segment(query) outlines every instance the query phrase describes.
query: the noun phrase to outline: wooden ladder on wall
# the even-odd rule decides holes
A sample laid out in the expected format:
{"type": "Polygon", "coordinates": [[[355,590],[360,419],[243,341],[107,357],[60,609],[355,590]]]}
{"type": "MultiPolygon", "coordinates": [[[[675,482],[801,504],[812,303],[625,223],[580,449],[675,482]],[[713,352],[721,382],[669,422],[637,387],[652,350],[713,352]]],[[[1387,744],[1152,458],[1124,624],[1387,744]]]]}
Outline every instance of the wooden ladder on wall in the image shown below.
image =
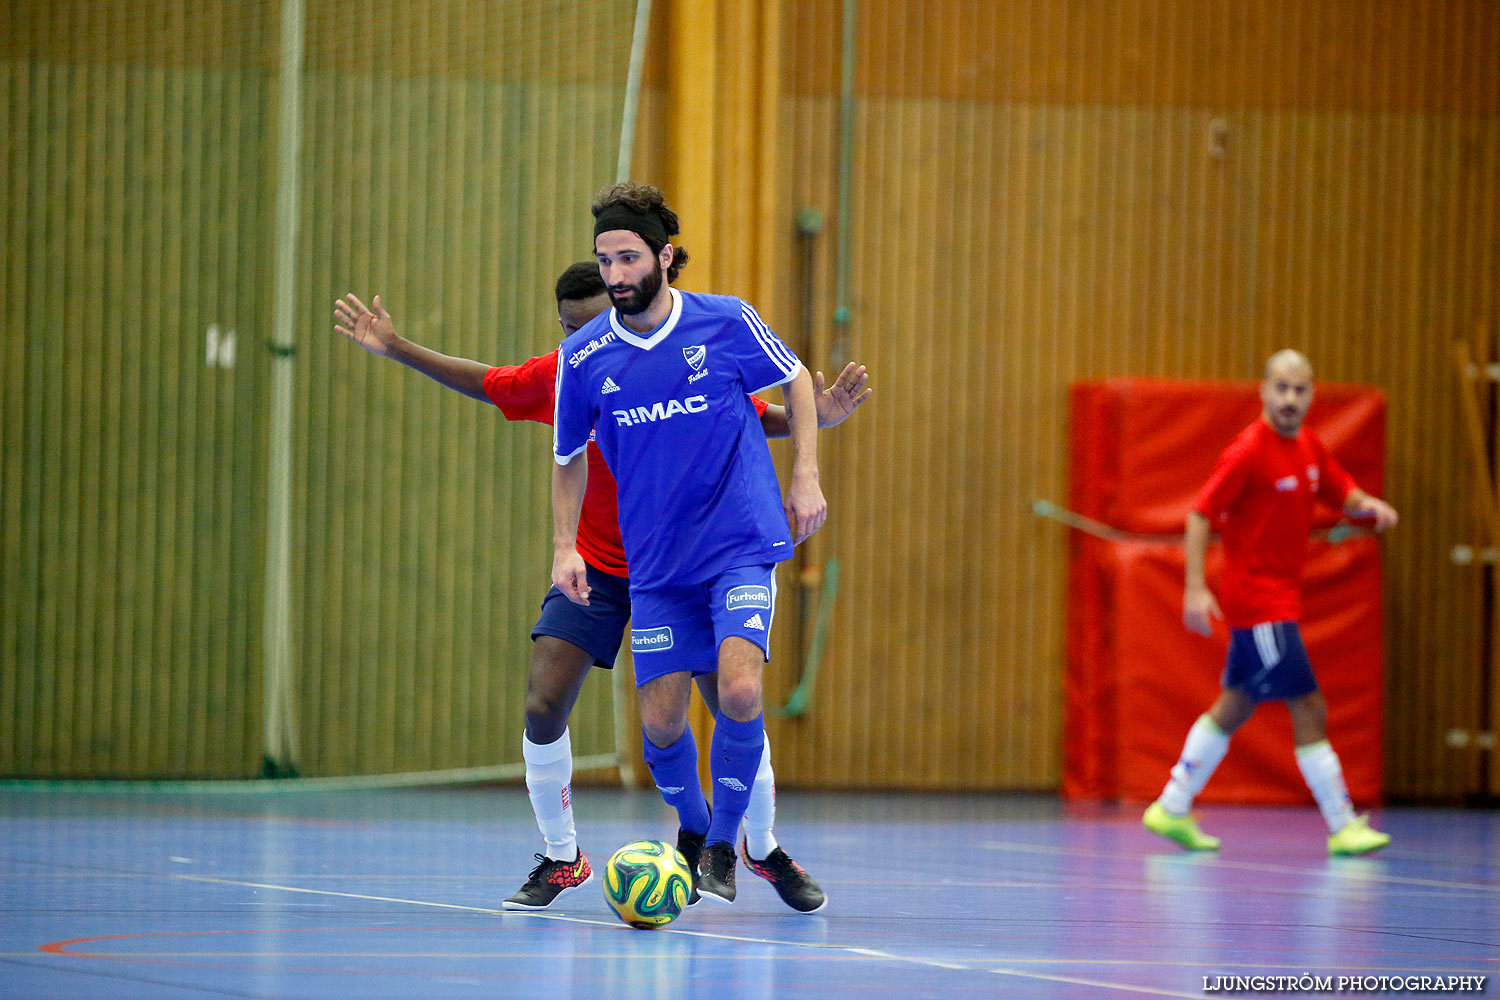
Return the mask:
{"type": "Polygon", "coordinates": [[[1483,320],[1477,324],[1472,342],[1460,339],[1453,344],[1453,356],[1459,381],[1461,410],[1475,477],[1474,493],[1482,541],[1473,545],[1457,544],[1451,552],[1455,564],[1474,565],[1483,573],[1481,627],[1482,682],[1478,732],[1454,729],[1448,733],[1449,746],[1459,750],[1472,746],[1479,751],[1479,791],[1491,798],[1500,797],[1500,761],[1496,757],[1497,732],[1500,728],[1500,589],[1497,585],[1496,565],[1500,562],[1500,453],[1500,400],[1496,393],[1500,383],[1500,327],[1483,320]]]}

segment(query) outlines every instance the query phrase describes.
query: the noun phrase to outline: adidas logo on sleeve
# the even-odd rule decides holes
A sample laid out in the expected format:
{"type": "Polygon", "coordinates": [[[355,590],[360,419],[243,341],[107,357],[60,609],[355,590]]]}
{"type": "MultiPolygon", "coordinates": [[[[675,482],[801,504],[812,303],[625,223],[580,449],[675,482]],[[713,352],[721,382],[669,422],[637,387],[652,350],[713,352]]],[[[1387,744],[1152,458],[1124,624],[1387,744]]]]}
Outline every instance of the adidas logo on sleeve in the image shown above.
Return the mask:
{"type": "Polygon", "coordinates": [[[763,631],[766,629],[760,613],[757,613],[743,623],[742,628],[763,631]]]}

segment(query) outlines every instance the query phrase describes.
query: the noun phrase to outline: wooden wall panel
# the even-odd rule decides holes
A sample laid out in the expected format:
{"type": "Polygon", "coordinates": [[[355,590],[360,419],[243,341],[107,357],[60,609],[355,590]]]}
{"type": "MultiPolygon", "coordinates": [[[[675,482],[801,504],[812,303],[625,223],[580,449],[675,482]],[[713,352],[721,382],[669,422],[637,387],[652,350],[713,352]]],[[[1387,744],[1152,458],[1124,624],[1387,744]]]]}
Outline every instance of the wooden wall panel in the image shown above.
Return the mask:
{"type": "MultiPolygon", "coordinates": [[[[404,336],[448,354],[510,365],[555,348],[559,334],[551,288],[560,270],[591,252],[589,198],[613,178],[634,3],[360,4],[361,45],[347,45],[348,4],[310,4],[303,169],[304,200],[298,316],[305,318],[295,424],[307,430],[296,441],[294,510],[299,512],[293,578],[306,603],[297,617],[303,773],[332,774],[438,769],[499,763],[519,756],[530,626],[547,586],[550,563],[550,433],[539,425],[509,425],[497,410],[464,398],[398,365],[371,357],[332,333],[332,303],[351,290],[367,302],[379,292],[404,336]]],[[[575,755],[607,754],[614,746],[609,683],[588,684],[571,725],[575,755]]]]}
{"type": "MultiPolygon", "coordinates": [[[[785,785],[1049,790],[1059,776],[1065,538],[1029,513],[1032,500],[1064,496],[1067,383],[1100,375],[1244,376],[1285,343],[1307,349],[1323,378],[1377,383],[1390,394],[1388,494],[1405,518],[1387,543],[1389,789],[1398,796],[1453,797],[1480,789],[1486,757],[1446,747],[1448,729],[1482,730],[1481,570],[1450,564],[1449,548],[1478,538],[1447,344],[1500,314],[1494,277],[1500,250],[1500,7],[1477,0],[1256,0],[1250,3],[931,0],[859,3],[852,308],[846,340],[834,323],[841,1],[789,0],[761,6],[670,0],[659,4],[636,156],[637,177],[685,189],[684,242],[700,256],[683,283],[746,295],[815,368],[854,358],[873,367],[877,399],[848,425],[823,436],[822,468],[834,516],[782,593],[793,596],[837,555],[844,580],[812,711],[797,720],[773,715],[800,676],[802,651],[782,618],[766,690],[779,775],[785,785]],[[810,206],[826,220],[816,238],[798,236],[795,214],[810,206]],[[711,122],[684,113],[699,86],[712,89],[711,122]]],[[[0,560],[0,773],[244,775],[258,763],[260,578],[277,4],[73,0],[0,5],[0,560]],[[204,365],[208,325],[240,335],[233,369],[204,365]]],[[[632,2],[611,0],[403,4],[389,0],[312,0],[308,6],[295,465],[297,702],[308,774],[450,767],[515,758],[529,625],[546,579],[548,438],[341,342],[328,329],[335,295],[381,291],[407,335],[452,354],[515,362],[554,345],[549,286],[560,268],[588,252],[587,197],[611,177],[632,2]]],[[[609,746],[607,686],[591,684],[573,727],[578,754],[609,746]]]]}
{"type": "MultiPolygon", "coordinates": [[[[71,0],[0,7],[0,179],[3,504],[0,508],[0,775],[251,776],[261,769],[260,659],[272,247],[280,4],[71,0]],[[237,333],[233,367],[210,365],[204,343],[209,329],[237,333]]],[[[589,254],[588,197],[613,178],[634,3],[627,0],[499,0],[417,5],[369,0],[309,0],[307,18],[294,451],[294,654],[304,773],[328,774],[475,766],[518,760],[530,625],[548,581],[548,435],[362,353],[331,332],[335,296],[381,292],[406,334],[444,351],[515,364],[557,345],[552,285],[562,267],[589,254]]],[[[613,749],[609,684],[590,684],[574,718],[575,750],[581,757],[613,749]]]]}
{"type": "Polygon", "coordinates": [[[265,38],[268,4],[197,4],[155,4],[149,19],[121,4],[7,5],[3,49],[6,113],[4,302],[5,515],[0,521],[4,566],[0,773],[39,776],[189,776],[253,774],[259,766],[254,629],[258,518],[240,491],[253,495],[261,382],[249,343],[262,317],[261,172],[268,92],[261,68],[236,57],[265,38]],[[209,363],[204,346],[209,328],[239,332],[241,352],[232,367],[209,363]]]}
{"type": "MultiPolygon", "coordinates": [[[[1060,530],[1029,515],[1032,500],[1065,496],[1065,388],[1072,379],[1120,374],[1243,378],[1280,345],[1304,347],[1324,378],[1379,384],[1390,394],[1388,495],[1406,517],[1387,543],[1389,789],[1396,795],[1447,797],[1477,790],[1476,757],[1447,751],[1446,729],[1480,725],[1479,572],[1450,565],[1448,548],[1474,534],[1446,343],[1491,310],[1499,234],[1493,183],[1500,137],[1495,62],[1500,10],[1478,2],[1207,5],[1165,0],[1099,7],[1038,0],[1027,3],[860,4],[851,356],[873,366],[875,406],[824,439],[834,507],[827,545],[844,559],[845,587],[813,714],[772,728],[784,784],[1047,789],[1058,784],[1065,544],[1060,530]]],[[[781,175],[781,232],[802,205],[835,205],[839,2],[811,0],[787,4],[782,121],[790,153],[781,175]]],[[[835,231],[817,244],[818,323],[830,323],[835,231]]],[[[794,304],[783,294],[771,310],[786,316],[794,304]]]]}

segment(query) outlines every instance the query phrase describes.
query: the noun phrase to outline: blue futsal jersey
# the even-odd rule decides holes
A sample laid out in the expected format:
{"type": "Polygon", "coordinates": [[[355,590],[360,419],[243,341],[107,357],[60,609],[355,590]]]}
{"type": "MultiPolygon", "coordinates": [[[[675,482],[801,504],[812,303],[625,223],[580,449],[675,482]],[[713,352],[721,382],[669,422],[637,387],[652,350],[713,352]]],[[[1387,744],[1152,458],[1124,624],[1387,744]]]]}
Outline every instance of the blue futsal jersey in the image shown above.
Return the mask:
{"type": "Polygon", "coordinates": [[[758,416],[747,395],[790,381],[800,371],[800,362],[747,303],[733,297],[682,292],[669,288],[673,308],[663,324],[645,336],[628,329],[611,308],[563,341],[559,357],[554,428],[554,456],[563,464],[585,448],[592,432],[617,482],[620,524],[633,590],[699,584],[730,568],[775,562],[790,558],[792,546],[778,481],[758,416]]]}

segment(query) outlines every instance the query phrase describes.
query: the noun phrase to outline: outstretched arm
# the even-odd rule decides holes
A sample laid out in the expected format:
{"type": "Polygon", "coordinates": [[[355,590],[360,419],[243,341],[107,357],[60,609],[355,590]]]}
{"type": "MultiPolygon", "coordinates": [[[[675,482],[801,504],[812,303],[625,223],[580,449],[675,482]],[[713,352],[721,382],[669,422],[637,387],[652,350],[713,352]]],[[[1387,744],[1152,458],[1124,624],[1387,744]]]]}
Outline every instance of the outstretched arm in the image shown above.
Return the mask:
{"type": "MultiPolygon", "coordinates": [[[[823,372],[819,371],[814,375],[815,403],[820,428],[834,427],[841,423],[872,395],[873,389],[866,388],[869,379],[865,366],[849,362],[839,375],[832,387],[825,389],[823,372]]],[[[785,407],[770,403],[760,419],[767,438],[787,437],[790,432],[785,407]]]]}
{"type": "Polygon", "coordinates": [[[587,480],[587,462],[584,451],[580,451],[566,463],[555,462],[552,477],[552,495],[554,526],[552,582],[569,600],[587,606],[590,589],[587,582],[586,567],[576,548],[576,538],[587,480]]]}
{"type": "Polygon", "coordinates": [[[803,367],[790,382],[783,385],[784,400],[794,452],[792,475],[785,503],[793,544],[798,544],[818,530],[826,520],[827,504],[820,487],[816,450],[817,423],[812,379],[803,367]]]}
{"type": "Polygon", "coordinates": [[[1185,585],[1183,607],[1183,623],[1188,630],[1206,636],[1212,632],[1211,618],[1224,618],[1216,600],[1206,583],[1205,572],[1205,556],[1210,532],[1208,518],[1194,510],[1188,514],[1184,538],[1185,556],[1185,585]]]}
{"type": "Polygon", "coordinates": [[[383,309],[380,295],[374,297],[372,311],[351,293],[335,303],[336,331],[371,353],[398,361],[451,389],[482,402],[491,402],[484,389],[484,378],[490,367],[479,362],[445,355],[404,339],[397,333],[391,316],[383,309]]]}

